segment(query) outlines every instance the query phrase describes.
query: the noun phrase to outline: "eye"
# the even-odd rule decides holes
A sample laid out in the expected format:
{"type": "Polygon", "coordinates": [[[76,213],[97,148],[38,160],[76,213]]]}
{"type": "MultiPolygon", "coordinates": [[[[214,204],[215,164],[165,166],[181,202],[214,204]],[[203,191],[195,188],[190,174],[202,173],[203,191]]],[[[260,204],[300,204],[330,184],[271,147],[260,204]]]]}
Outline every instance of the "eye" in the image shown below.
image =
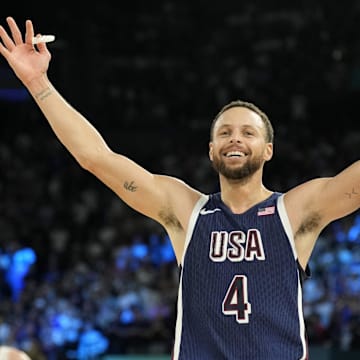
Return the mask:
{"type": "Polygon", "coordinates": [[[247,136],[252,137],[250,136],[254,136],[254,132],[249,130],[245,130],[247,131],[244,131],[244,135],[247,136]]]}
{"type": "Polygon", "coordinates": [[[220,131],[219,135],[221,136],[225,136],[229,135],[229,131],[227,130],[224,130],[220,131]]]}

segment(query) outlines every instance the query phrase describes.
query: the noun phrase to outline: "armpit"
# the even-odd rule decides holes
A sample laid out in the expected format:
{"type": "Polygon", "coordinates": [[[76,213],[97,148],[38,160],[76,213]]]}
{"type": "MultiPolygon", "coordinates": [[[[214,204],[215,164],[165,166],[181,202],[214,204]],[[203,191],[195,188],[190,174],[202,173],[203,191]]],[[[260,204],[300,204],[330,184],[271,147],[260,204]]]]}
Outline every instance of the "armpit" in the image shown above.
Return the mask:
{"type": "Polygon", "coordinates": [[[312,213],[314,214],[310,214],[303,222],[300,226],[295,234],[295,237],[300,235],[304,235],[305,234],[313,231],[319,227],[321,218],[319,214],[317,213],[312,213]]]}
{"type": "Polygon", "coordinates": [[[169,209],[164,209],[159,212],[159,218],[161,219],[163,223],[166,228],[172,228],[176,230],[183,230],[183,228],[180,222],[173,212],[169,209]]]}

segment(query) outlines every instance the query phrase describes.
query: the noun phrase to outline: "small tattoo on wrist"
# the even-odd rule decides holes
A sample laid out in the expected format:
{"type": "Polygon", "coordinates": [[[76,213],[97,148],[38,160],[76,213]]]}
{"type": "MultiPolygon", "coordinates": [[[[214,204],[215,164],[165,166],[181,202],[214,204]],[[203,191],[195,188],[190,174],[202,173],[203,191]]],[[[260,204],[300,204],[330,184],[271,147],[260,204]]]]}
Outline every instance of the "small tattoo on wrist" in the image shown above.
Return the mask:
{"type": "Polygon", "coordinates": [[[50,95],[51,95],[51,91],[52,92],[50,88],[47,88],[43,90],[37,94],[35,94],[36,99],[43,100],[50,95]]]}

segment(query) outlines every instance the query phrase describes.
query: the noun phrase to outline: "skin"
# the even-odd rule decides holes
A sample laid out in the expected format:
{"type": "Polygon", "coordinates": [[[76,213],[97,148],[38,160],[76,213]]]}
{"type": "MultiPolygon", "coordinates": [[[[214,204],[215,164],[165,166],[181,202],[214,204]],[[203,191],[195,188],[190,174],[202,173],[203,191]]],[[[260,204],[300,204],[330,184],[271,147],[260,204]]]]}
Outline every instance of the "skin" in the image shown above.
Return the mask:
{"type": "MultiPolygon", "coordinates": [[[[116,193],[124,202],[137,211],[159,222],[167,231],[171,239],[178,262],[180,263],[183,255],[185,237],[193,207],[202,194],[180,180],[172,177],[151,173],[128,158],[111,150],[96,129],[60,95],[46,75],[51,57],[46,45],[42,42],[35,47],[30,43],[34,33],[33,25],[30,20],[26,20],[26,32],[24,38],[12,17],[7,20],[11,35],[0,25],[0,36],[2,41],[0,52],[31,94],[58,138],[83,168],[90,172],[116,193]]],[[[213,138],[209,145],[209,159],[217,167],[224,166],[219,175],[222,201],[235,213],[240,214],[271,195],[273,191],[266,188],[262,181],[264,164],[273,157],[273,145],[265,141],[265,128],[260,117],[254,111],[241,107],[235,107],[227,110],[220,116],[215,125],[213,138]],[[235,150],[242,152],[244,156],[227,157],[226,153],[235,150]]],[[[331,222],[357,210],[360,205],[360,162],[356,161],[334,177],[319,178],[306,182],[285,193],[284,200],[293,234],[299,262],[305,269],[319,233],[331,222]]]]}
{"type": "Polygon", "coordinates": [[[29,356],[24,352],[12,347],[6,346],[0,346],[0,359],[3,360],[31,360],[29,356]]]}

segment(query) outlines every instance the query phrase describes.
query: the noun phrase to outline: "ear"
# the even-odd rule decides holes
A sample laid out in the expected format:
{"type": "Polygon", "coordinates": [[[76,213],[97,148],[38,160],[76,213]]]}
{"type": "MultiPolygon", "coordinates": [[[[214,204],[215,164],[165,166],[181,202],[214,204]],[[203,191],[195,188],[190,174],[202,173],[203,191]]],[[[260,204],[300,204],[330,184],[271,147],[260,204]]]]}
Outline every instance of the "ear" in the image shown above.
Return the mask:
{"type": "Polygon", "coordinates": [[[273,155],[273,144],[271,143],[267,143],[265,148],[264,155],[264,160],[267,161],[271,160],[271,159],[273,155]]]}
{"type": "Polygon", "coordinates": [[[209,157],[212,162],[213,160],[213,146],[212,142],[209,142],[209,157]]]}

